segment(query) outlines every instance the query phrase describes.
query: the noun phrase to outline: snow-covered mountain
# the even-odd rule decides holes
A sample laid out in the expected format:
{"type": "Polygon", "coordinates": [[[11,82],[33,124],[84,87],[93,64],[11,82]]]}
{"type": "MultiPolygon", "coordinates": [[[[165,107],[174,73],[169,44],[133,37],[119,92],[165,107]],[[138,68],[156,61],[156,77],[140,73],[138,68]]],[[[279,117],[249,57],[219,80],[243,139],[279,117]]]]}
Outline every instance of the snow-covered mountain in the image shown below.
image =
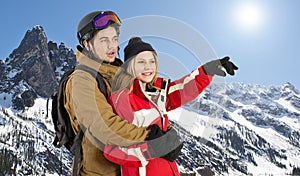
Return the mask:
{"type": "Polygon", "coordinates": [[[240,83],[221,84],[214,84],[210,86],[197,99],[180,109],[170,112],[173,121],[182,127],[182,130],[190,132],[189,136],[184,136],[186,143],[184,147],[186,153],[180,156],[179,160],[182,165],[191,167],[189,169],[195,168],[207,165],[214,170],[216,174],[241,175],[274,175],[299,174],[300,154],[300,95],[298,90],[290,83],[286,83],[280,86],[266,87],[258,85],[248,85],[240,83]],[[196,155],[199,162],[195,160],[196,155]]]}
{"type": "MultiPolygon", "coordinates": [[[[180,132],[184,141],[184,147],[177,161],[183,175],[273,175],[300,174],[300,93],[290,82],[278,86],[266,87],[258,85],[249,85],[241,83],[230,83],[228,84],[212,84],[196,99],[183,107],[169,112],[173,124],[180,132]]],[[[0,175],[69,175],[71,166],[71,155],[65,148],[57,149],[52,144],[54,134],[51,119],[48,113],[51,108],[47,99],[57,86],[57,82],[63,72],[75,65],[75,53],[62,43],[58,45],[52,41],[48,41],[42,26],[36,26],[31,30],[27,31],[24,38],[18,48],[13,51],[7,59],[0,61],[0,175]]]]}
{"type": "Polygon", "coordinates": [[[14,50],[5,60],[0,60],[0,142],[0,155],[1,159],[0,166],[0,175],[41,175],[56,174],[69,175],[71,164],[71,157],[68,151],[55,149],[52,144],[54,134],[51,119],[48,115],[47,106],[47,100],[57,87],[59,78],[61,77],[62,73],[69,69],[75,65],[75,53],[70,49],[65,47],[63,43],[59,45],[51,41],[48,42],[45,32],[41,26],[35,26],[32,30],[28,30],[25,35],[18,48],[14,50]]]}

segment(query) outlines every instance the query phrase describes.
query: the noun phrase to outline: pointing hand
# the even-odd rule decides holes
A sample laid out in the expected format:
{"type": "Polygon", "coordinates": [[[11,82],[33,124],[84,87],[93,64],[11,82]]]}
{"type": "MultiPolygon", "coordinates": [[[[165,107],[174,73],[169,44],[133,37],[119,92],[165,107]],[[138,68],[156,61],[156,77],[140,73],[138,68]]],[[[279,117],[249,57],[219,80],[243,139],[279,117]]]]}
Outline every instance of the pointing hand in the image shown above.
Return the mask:
{"type": "Polygon", "coordinates": [[[225,69],[227,73],[233,76],[235,74],[234,71],[239,69],[238,68],[238,67],[230,61],[230,57],[227,56],[223,58],[211,61],[203,65],[203,70],[206,74],[207,75],[213,76],[215,75],[224,76],[222,77],[226,76],[226,73],[221,69],[223,68],[225,69]]]}

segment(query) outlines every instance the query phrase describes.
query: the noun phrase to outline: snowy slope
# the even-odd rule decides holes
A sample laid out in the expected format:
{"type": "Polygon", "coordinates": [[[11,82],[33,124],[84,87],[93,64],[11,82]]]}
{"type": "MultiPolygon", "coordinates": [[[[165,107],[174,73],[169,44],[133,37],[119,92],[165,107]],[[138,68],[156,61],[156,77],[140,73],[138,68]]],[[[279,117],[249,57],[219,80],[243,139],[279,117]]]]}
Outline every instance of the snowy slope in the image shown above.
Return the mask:
{"type": "MultiPolygon", "coordinates": [[[[293,170],[300,165],[300,147],[299,143],[300,119],[299,107],[293,105],[299,105],[299,102],[289,100],[299,100],[299,92],[293,86],[288,83],[281,86],[268,88],[255,85],[236,84],[226,84],[226,91],[219,91],[218,88],[212,86],[196,100],[186,106],[169,112],[170,118],[193,135],[203,138],[215,144],[218,148],[222,150],[227,157],[220,157],[226,161],[226,158],[234,158],[243,163],[244,169],[232,169],[232,167],[222,174],[235,175],[247,174],[260,175],[284,175],[292,173],[293,170]],[[248,156],[252,159],[250,159],[244,156],[248,156]]],[[[218,173],[218,167],[214,170],[218,173]]],[[[207,141],[202,142],[207,144],[207,141]]]]}
{"type": "Polygon", "coordinates": [[[38,98],[35,102],[35,105],[23,112],[19,112],[11,109],[12,108],[2,108],[0,111],[0,142],[1,160],[6,162],[0,164],[0,173],[6,175],[44,175],[60,175],[58,174],[68,175],[71,165],[71,158],[69,153],[64,149],[57,149],[52,145],[54,135],[52,122],[50,117],[46,117],[46,112],[47,108],[46,104],[46,100],[42,98],[38,98]],[[7,167],[12,167],[8,171],[7,167]],[[60,172],[60,167],[63,168],[60,172]],[[6,156],[6,158],[2,157],[6,156]]]}

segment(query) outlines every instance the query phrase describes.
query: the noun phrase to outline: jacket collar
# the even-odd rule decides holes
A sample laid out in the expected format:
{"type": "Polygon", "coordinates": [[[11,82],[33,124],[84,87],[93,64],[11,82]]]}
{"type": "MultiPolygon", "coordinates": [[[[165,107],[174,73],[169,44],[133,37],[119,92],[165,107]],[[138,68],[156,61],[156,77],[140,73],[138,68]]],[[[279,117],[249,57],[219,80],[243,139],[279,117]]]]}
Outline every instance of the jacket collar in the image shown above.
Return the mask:
{"type": "MultiPolygon", "coordinates": [[[[157,89],[153,88],[152,90],[143,90],[142,83],[142,81],[141,81],[136,78],[133,83],[133,87],[132,92],[138,96],[144,99],[145,98],[149,99],[149,97],[146,92],[147,91],[152,92],[156,92],[157,89]]],[[[159,87],[161,87],[162,78],[157,78],[154,82],[154,86],[159,87]]]]}
{"type": "Polygon", "coordinates": [[[133,87],[132,87],[133,89],[132,90],[133,94],[135,94],[139,97],[144,98],[142,99],[147,98],[146,95],[146,94],[142,87],[142,82],[136,78],[133,83],[133,87]]]}

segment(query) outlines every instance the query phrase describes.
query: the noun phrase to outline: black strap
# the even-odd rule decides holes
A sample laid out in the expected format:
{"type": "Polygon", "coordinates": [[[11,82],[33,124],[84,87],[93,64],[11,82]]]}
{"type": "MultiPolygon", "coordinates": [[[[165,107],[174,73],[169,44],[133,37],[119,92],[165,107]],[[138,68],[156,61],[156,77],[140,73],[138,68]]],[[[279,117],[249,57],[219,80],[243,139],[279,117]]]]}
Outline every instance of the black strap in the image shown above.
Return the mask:
{"type": "MultiPolygon", "coordinates": [[[[72,175],[75,176],[79,175],[80,166],[79,163],[81,162],[82,158],[82,146],[81,148],[82,140],[86,129],[82,124],[80,129],[81,129],[76,136],[74,140],[74,144],[72,145],[71,152],[73,153],[74,157],[73,162],[74,160],[72,175]]],[[[101,92],[106,98],[107,100],[108,96],[106,84],[100,73],[93,69],[85,65],[78,65],[74,68],[77,69],[82,70],[87,72],[91,74],[94,78],[95,76],[98,86],[98,88],[101,92]]]]}
{"type": "Polygon", "coordinates": [[[103,93],[106,98],[108,98],[108,96],[106,84],[101,74],[95,70],[85,65],[77,65],[75,68],[75,69],[79,69],[85,71],[89,73],[94,77],[96,77],[96,78],[98,85],[99,90],[103,93]]]}
{"type": "Polygon", "coordinates": [[[76,136],[74,140],[74,142],[71,148],[71,151],[74,156],[73,163],[73,167],[72,176],[77,176],[79,175],[80,165],[80,164],[82,160],[82,146],[81,148],[82,141],[84,134],[85,130],[86,130],[84,126],[82,125],[81,124],[81,129],[76,136]]]}

